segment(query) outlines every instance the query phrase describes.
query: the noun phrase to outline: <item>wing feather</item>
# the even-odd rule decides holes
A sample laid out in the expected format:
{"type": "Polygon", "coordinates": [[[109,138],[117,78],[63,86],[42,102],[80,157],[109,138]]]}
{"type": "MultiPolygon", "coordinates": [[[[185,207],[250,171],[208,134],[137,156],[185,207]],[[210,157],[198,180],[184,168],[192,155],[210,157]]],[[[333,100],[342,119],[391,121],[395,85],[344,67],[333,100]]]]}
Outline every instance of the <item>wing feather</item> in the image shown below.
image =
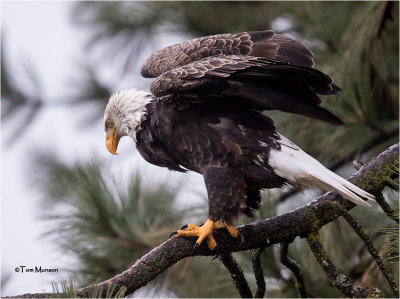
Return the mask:
{"type": "MultiPolygon", "coordinates": [[[[162,74],[152,83],[151,88],[152,93],[157,96],[162,96],[176,92],[189,91],[182,86],[186,81],[203,78],[218,77],[229,77],[232,73],[261,64],[257,62],[257,57],[251,57],[231,55],[229,56],[218,56],[208,57],[168,71],[162,74]],[[170,84],[166,84],[167,81],[170,84]]],[[[212,81],[202,81],[205,82],[212,83],[212,81]]]]}
{"type": "Polygon", "coordinates": [[[318,107],[321,101],[317,94],[336,94],[340,89],[333,84],[329,76],[313,68],[313,55],[307,47],[289,37],[268,30],[230,34],[220,34],[193,39],[182,43],[173,45],[156,52],[146,61],[142,68],[142,74],[146,77],[156,77],[151,86],[151,90],[154,95],[159,97],[173,95],[183,96],[192,101],[204,101],[200,98],[209,99],[224,96],[248,101],[250,106],[257,109],[275,109],[305,115],[335,124],[342,124],[340,120],[331,113],[322,108],[318,107]]]}
{"type": "Polygon", "coordinates": [[[291,64],[296,64],[301,66],[312,67],[314,63],[312,54],[310,50],[300,43],[284,35],[276,34],[270,30],[229,34],[220,34],[197,38],[170,46],[156,52],[149,57],[142,67],[142,74],[144,77],[155,78],[166,72],[176,68],[202,59],[208,57],[219,55],[238,55],[260,57],[269,59],[273,59],[291,64]]]}
{"type": "MultiPolygon", "coordinates": [[[[151,86],[151,92],[157,96],[163,96],[168,94],[188,91],[191,90],[182,86],[189,81],[205,78],[223,78],[232,77],[232,79],[242,79],[246,77],[263,80],[264,85],[268,84],[272,85],[277,83],[269,80],[284,81],[280,84],[289,83],[297,83],[294,85],[305,85],[305,88],[311,87],[314,92],[321,94],[328,94],[333,90],[332,81],[330,77],[315,69],[283,63],[277,61],[256,57],[232,55],[227,56],[219,56],[207,57],[180,67],[173,69],[162,74],[154,80],[151,86]]],[[[211,87],[214,80],[204,80],[203,83],[207,83],[211,87]]],[[[196,84],[197,87],[207,87],[203,84],[196,84]]]]}
{"type": "Polygon", "coordinates": [[[154,95],[161,96],[172,94],[188,95],[195,99],[197,94],[208,95],[208,99],[214,94],[247,100],[253,108],[266,110],[274,109],[308,116],[335,124],[343,123],[330,112],[318,106],[321,101],[317,94],[329,94],[335,90],[330,77],[315,69],[275,61],[258,57],[233,55],[208,57],[168,71],[159,76],[151,85],[151,90],[154,95]]]}

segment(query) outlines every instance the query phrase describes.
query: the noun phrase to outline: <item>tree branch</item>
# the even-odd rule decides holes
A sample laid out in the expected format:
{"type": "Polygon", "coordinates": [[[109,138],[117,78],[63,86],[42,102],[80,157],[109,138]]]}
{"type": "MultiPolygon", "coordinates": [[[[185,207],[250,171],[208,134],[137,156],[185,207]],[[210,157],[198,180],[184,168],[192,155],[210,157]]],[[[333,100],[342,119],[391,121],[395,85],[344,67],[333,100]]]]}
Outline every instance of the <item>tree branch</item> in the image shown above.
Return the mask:
{"type": "Polygon", "coordinates": [[[252,265],[255,277],[256,278],[257,288],[254,298],[263,298],[266,290],[266,285],[262,267],[261,264],[261,260],[260,262],[261,255],[265,248],[258,248],[252,252],[252,265]]]}
{"type": "Polygon", "coordinates": [[[376,200],[379,205],[381,206],[382,210],[386,213],[389,218],[398,223],[399,223],[399,219],[395,210],[387,203],[382,194],[380,194],[376,196],[376,200]]]}
{"type": "Polygon", "coordinates": [[[363,241],[366,247],[371,255],[374,259],[380,270],[388,282],[394,294],[398,299],[399,293],[398,287],[395,281],[390,273],[389,273],[384,265],[382,260],[374,246],[371,240],[358,221],[353,218],[346,210],[342,210],[342,216],[348,223],[363,241]]]}
{"type": "Polygon", "coordinates": [[[249,287],[246,279],[244,275],[243,271],[240,267],[237,262],[233,257],[231,253],[224,253],[220,255],[220,259],[226,268],[227,268],[231,275],[233,282],[239,293],[242,298],[253,298],[252,293],[249,287]]]}
{"type": "Polygon", "coordinates": [[[381,297],[382,297],[382,291],[375,287],[364,287],[354,286],[350,278],[341,273],[339,269],[333,264],[329,258],[327,253],[320,242],[319,236],[318,232],[312,232],[307,235],[307,241],[315,257],[320,264],[323,269],[328,277],[332,286],[336,287],[339,290],[345,295],[351,298],[381,297]]]}
{"type": "MultiPolygon", "coordinates": [[[[213,233],[221,252],[232,252],[248,250],[266,247],[299,237],[305,237],[312,232],[318,231],[323,226],[341,216],[333,201],[339,201],[346,210],[352,209],[356,205],[343,199],[336,192],[329,192],[306,205],[285,214],[254,222],[244,226],[238,227],[240,233],[245,239],[243,243],[239,238],[233,238],[224,230],[218,230],[213,233]]],[[[101,288],[101,294],[105,296],[109,287],[115,285],[115,293],[122,287],[127,287],[126,294],[127,296],[148,283],[175,263],[187,257],[201,255],[205,256],[216,255],[208,249],[206,244],[193,250],[195,238],[173,237],[152,250],[141,258],[132,266],[122,273],[103,282],[76,290],[76,296],[81,297],[87,297],[91,290],[96,287],[101,288]]],[[[395,144],[363,167],[349,178],[352,183],[373,194],[379,194],[387,184],[387,180],[395,174],[398,166],[398,159],[399,145],[395,144]]]]}
{"type": "Polygon", "coordinates": [[[303,277],[300,266],[292,259],[288,256],[288,251],[289,243],[282,243],[280,249],[280,260],[284,266],[285,266],[292,271],[292,272],[295,276],[296,280],[296,287],[298,290],[300,298],[307,298],[308,296],[305,285],[303,277]]]}
{"type": "MultiPolygon", "coordinates": [[[[261,220],[238,228],[245,240],[244,242],[230,237],[228,233],[223,230],[216,231],[214,234],[220,250],[228,252],[240,251],[270,246],[298,236],[304,237],[309,233],[319,229],[339,216],[337,209],[331,201],[343,199],[337,193],[329,192],[305,206],[280,216],[276,216],[265,220],[261,220]]],[[[149,282],[176,262],[189,256],[204,255],[208,256],[214,254],[204,245],[193,251],[194,239],[173,237],[151,251],[136,262],[132,267],[120,274],[98,285],[105,286],[113,284],[127,287],[126,295],[132,293],[149,282]]],[[[350,181],[367,191],[378,195],[386,185],[386,181],[395,173],[398,159],[399,145],[396,144],[385,151],[350,177],[350,181]]],[[[77,290],[77,295],[84,297],[93,286],[77,290]]],[[[356,205],[344,199],[343,206],[347,211],[356,205]]]]}

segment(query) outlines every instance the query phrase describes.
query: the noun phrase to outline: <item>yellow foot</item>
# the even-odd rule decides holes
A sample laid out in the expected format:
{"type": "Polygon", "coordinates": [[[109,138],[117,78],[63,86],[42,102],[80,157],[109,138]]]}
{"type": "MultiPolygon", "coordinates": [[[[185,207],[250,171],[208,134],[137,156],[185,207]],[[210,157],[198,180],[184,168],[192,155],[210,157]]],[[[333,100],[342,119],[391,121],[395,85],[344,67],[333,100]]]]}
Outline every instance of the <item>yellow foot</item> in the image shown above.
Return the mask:
{"type": "Polygon", "coordinates": [[[238,231],[236,227],[229,225],[225,222],[221,221],[217,221],[214,225],[214,229],[218,229],[222,228],[226,229],[231,236],[235,238],[237,238],[238,234],[238,231]]]}
{"type": "Polygon", "coordinates": [[[232,237],[236,238],[238,235],[238,231],[235,227],[231,226],[224,222],[220,221],[215,222],[209,219],[201,226],[197,226],[190,223],[185,230],[178,230],[177,234],[178,236],[189,237],[197,236],[198,238],[196,241],[195,248],[199,246],[207,238],[207,244],[210,250],[214,250],[217,244],[215,240],[212,235],[213,230],[223,228],[225,228],[232,237]]]}

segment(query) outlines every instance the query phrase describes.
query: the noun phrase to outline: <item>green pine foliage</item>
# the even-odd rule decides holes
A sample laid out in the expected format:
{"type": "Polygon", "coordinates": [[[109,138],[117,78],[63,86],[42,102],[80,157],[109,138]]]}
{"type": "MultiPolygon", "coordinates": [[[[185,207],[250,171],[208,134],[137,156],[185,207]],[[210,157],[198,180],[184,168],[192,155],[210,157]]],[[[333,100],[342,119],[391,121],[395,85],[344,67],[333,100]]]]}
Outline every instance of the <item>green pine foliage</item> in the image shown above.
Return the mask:
{"type": "Polygon", "coordinates": [[[8,143],[13,143],[16,139],[11,137],[17,135],[21,136],[26,132],[25,128],[31,124],[35,119],[42,106],[43,102],[41,91],[42,91],[41,82],[32,66],[27,64],[24,65],[26,79],[30,86],[30,91],[26,90],[29,88],[22,88],[21,84],[14,76],[10,69],[9,62],[5,60],[4,41],[2,38],[1,53],[1,115],[2,121],[8,121],[13,120],[14,122],[17,117],[22,115],[24,118],[15,127],[12,132],[8,132],[4,134],[8,139],[8,143]],[[33,94],[32,90],[36,91],[33,94]]]}
{"type": "MultiPolygon", "coordinates": [[[[61,281],[60,283],[52,282],[52,289],[53,293],[47,298],[79,298],[75,294],[76,287],[72,280],[70,281],[61,281]]],[[[115,291],[116,285],[107,287],[106,298],[125,298],[126,287],[121,287],[116,293],[115,291]]],[[[95,287],[91,292],[88,297],[91,298],[103,298],[100,287],[95,287]]]]}
{"type": "Polygon", "coordinates": [[[102,169],[100,161],[77,162],[72,165],[68,165],[50,156],[40,156],[37,161],[43,172],[40,179],[43,190],[46,195],[44,202],[47,206],[45,214],[50,221],[57,223],[49,233],[54,237],[61,248],[75,255],[79,259],[78,268],[74,270],[75,274],[83,276],[83,283],[92,282],[97,279],[107,279],[121,272],[133,264],[141,256],[168,238],[169,233],[174,230],[182,224],[181,212],[174,207],[175,191],[164,185],[157,186],[153,189],[143,189],[138,175],[132,177],[126,189],[118,188],[118,183],[109,173],[106,168],[102,169]]]}

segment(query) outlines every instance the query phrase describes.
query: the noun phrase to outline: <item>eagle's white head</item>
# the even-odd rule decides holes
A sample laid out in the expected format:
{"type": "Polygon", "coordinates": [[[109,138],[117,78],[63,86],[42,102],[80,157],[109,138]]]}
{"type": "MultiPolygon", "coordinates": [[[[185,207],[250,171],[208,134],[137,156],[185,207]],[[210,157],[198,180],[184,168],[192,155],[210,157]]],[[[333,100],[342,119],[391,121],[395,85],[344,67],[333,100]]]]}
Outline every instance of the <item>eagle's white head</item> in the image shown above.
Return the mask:
{"type": "Polygon", "coordinates": [[[139,128],[142,121],[146,114],[145,106],[152,100],[152,94],[147,92],[135,89],[128,89],[130,90],[125,90],[112,94],[106,108],[104,118],[104,123],[106,135],[106,148],[113,154],[117,154],[116,152],[120,138],[124,136],[129,136],[136,141],[136,133],[139,128]]]}

